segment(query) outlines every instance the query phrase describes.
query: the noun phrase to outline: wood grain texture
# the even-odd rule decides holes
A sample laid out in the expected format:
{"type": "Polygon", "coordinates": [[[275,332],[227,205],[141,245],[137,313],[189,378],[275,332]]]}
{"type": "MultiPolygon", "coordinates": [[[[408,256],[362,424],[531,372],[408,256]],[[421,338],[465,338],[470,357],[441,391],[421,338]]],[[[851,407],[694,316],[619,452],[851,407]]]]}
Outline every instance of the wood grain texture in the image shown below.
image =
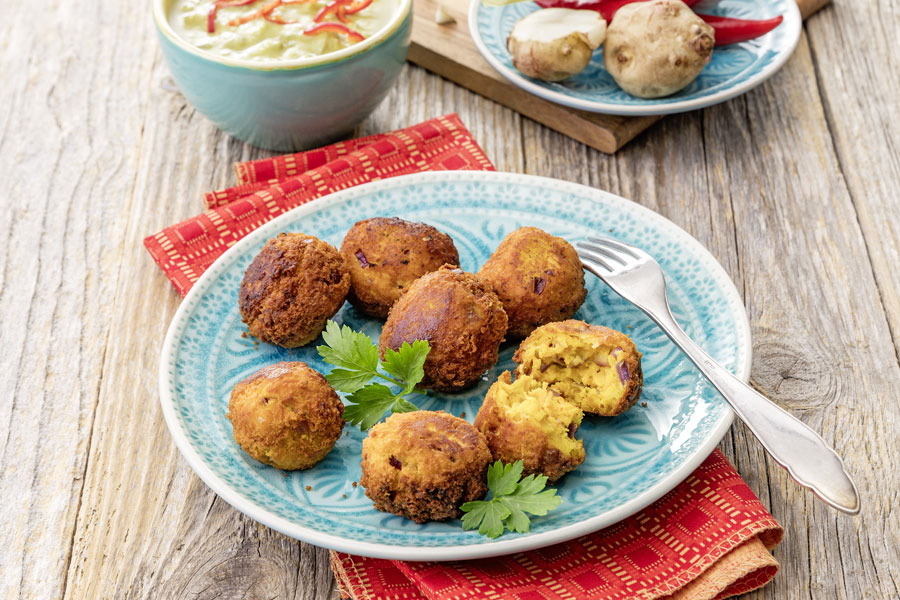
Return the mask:
{"type": "Polygon", "coordinates": [[[845,181],[856,211],[856,217],[863,232],[878,287],[878,294],[888,316],[896,355],[900,357],[900,221],[896,217],[899,210],[896,183],[900,178],[900,125],[897,120],[900,109],[900,56],[893,41],[900,28],[900,1],[888,0],[878,3],[838,4],[827,10],[809,24],[810,46],[820,96],[829,132],[833,138],[838,170],[845,181]]]}
{"type": "MultiPolygon", "coordinates": [[[[335,592],[326,553],[258,525],[219,500],[190,470],[171,441],[158,407],[156,376],[162,337],[180,299],[141,247],[143,236],[201,210],[201,192],[233,183],[230,163],[267,154],[228,138],[195,112],[173,86],[143,5],[85,0],[77,4],[38,1],[0,4],[0,74],[0,267],[0,440],[3,444],[0,475],[0,598],[334,598],[335,592]]],[[[786,529],[785,542],[775,551],[783,570],[771,584],[748,599],[900,598],[900,527],[894,509],[900,502],[900,477],[893,463],[900,452],[895,400],[900,384],[900,252],[900,211],[893,195],[900,185],[898,107],[900,63],[892,49],[900,18],[896,0],[851,5],[840,0],[810,21],[796,54],[776,77],[743,97],[703,111],[665,118],[614,156],[607,156],[420,68],[408,66],[385,102],[357,130],[361,135],[400,127],[456,110],[499,169],[545,175],[585,183],[634,199],[677,222],[712,251],[742,290],[754,332],[753,384],[818,430],[843,453],[863,495],[863,512],[857,519],[841,516],[818,503],[768,460],[744,427],[735,426],[720,446],[786,529]]]]}

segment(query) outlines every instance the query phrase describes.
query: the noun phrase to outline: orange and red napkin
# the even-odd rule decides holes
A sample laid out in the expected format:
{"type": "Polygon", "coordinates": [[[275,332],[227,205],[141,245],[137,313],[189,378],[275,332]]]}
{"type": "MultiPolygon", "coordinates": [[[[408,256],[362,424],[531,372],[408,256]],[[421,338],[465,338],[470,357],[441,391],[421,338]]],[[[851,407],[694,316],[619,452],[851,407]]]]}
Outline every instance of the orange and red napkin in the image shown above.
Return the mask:
{"type": "MultiPolygon", "coordinates": [[[[779,567],[769,551],[781,540],[782,529],[720,452],[716,451],[678,487],[644,510],[601,531],[539,550],[488,559],[447,563],[390,561],[331,552],[332,565],[342,596],[356,600],[463,600],[484,598],[518,600],[575,599],[717,599],[743,593],[768,583],[779,567]]],[[[393,176],[431,170],[494,170],[492,165],[455,114],[433,119],[412,127],[286,156],[235,164],[238,186],[205,195],[206,211],[144,239],[146,248],[179,292],[184,295],[207,267],[230,246],[265,222],[297,206],[346,187],[393,176]]]]}
{"type": "Polygon", "coordinates": [[[681,600],[718,599],[740,594],[767,584],[777,572],[778,564],[769,551],[781,541],[782,529],[727,460],[717,449],[682,483],[644,510],[607,528],[579,538],[537,550],[493,558],[454,562],[412,562],[381,560],[331,552],[331,562],[342,597],[357,600],[396,599],[413,600],[472,600],[481,599],[526,600],[618,600],[670,598],[681,600]]]}

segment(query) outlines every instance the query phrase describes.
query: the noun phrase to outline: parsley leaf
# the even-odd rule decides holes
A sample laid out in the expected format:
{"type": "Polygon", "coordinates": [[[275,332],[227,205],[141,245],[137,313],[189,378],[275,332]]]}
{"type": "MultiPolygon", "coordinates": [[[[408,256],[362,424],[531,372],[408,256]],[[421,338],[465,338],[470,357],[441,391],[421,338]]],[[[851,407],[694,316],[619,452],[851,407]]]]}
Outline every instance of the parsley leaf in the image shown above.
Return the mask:
{"type": "Polygon", "coordinates": [[[510,531],[525,533],[530,530],[530,521],[526,513],[541,516],[554,509],[562,502],[562,498],[557,495],[555,489],[544,490],[547,481],[547,477],[543,475],[530,475],[521,481],[516,487],[515,491],[511,494],[500,498],[501,503],[510,510],[511,515],[506,525],[510,531]]]}
{"type": "Polygon", "coordinates": [[[398,352],[391,349],[386,349],[382,366],[387,373],[406,382],[405,393],[411,393],[424,376],[424,363],[430,349],[428,341],[423,340],[415,340],[411,346],[407,341],[402,344],[398,352]]]}
{"type": "Polygon", "coordinates": [[[510,505],[507,498],[502,498],[500,503],[510,511],[510,515],[506,521],[506,526],[511,532],[518,533],[527,533],[530,529],[530,520],[523,510],[514,505],[510,505]]]}
{"type": "Polygon", "coordinates": [[[503,533],[504,525],[503,521],[511,515],[509,509],[502,504],[491,501],[475,501],[463,504],[461,508],[464,512],[463,519],[463,528],[467,530],[478,528],[479,534],[492,538],[498,537],[503,533]]]}
{"type": "Polygon", "coordinates": [[[536,494],[545,488],[548,479],[545,475],[533,474],[522,479],[518,483],[514,492],[510,494],[518,496],[536,494]]]}
{"type": "Polygon", "coordinates": [[[397,399],[391,389],[381,384],[373,383],[347,396],[349,405],[345,407],[344,418],[352,425],[359,425],[361,430],[367,430],[379,420],[387,410],[391,408],[397,399]]]}
{"type": "Polygon", "coordinates": [[[488,468],[487,480],[492,496],[490,500],[469,502],[462,505],[463,516],[462,521],[463,529],[468,530],[477,528],[480,534],[493,538],[499,537],[505,528],[512,532],[525,533],[530,530],[530,521],[528,514],[541,516],[558,507],[562,500],[554,488],[544,489],[547,482],[547,476],[533,474],[519,480],[524,468],[523,460],[507,465],[498,460],[488,468]]]}
{"type": "Polygon", "coordinates": [[[326,377],[327,381],[338,391],[351,394],[363,388],[370,382],[373,377],[372,373],[365,371],[354,371],[346,369],[333,369],[326,377]]]}
{"type": "Polygon", "coordinates": [[[489,466],[487,477],[488,487],[495,496],[501,496],[513,493],[524,469],[524,462],[520,460],[514,463],[508,464],[503,464],[500,460],[489,466]]]}
{"type": "Polygon", "coordinates": [[[396,400],[394,404],[391,408],[392,412],[413,412],[418,410],[417,406],[401,397],[396,400]]]}
{"type": "Polygon", "coordinates": [[[363,333],[354,331],[347,325],[340,327],[336,322],[329,320],[322,336],[327,346],[316,347],[318,352],[325,362],[340,367],[353,371],[372,373],[373,378],[378,366],[378,350],[369,337],[363,333]]]}
{"type": "Polygon", "coordinates": [[[415,386],[424,378],[424,364],[430,349],[428,342],[423,340],[403,344],[398,351],[386,350],[384,362],[379,362],[378,348],[367,335],[329,320],[322,335],[326,345],[317,347],[318,352],[324,361],[337,367],[325,377],[337,391],[348,394],[344,417],[351,425],[358,425],[361,430],[366,430],[379,421],[386,412],[408,412],[419,410],[416,405],[405,399],[405,395],[418,391],[415,386]],[[400,389],[397,393],[392,388],[380,383],[371,383],[376,377],[400,389]],[[379,363],[386,374],[379,371],[379,363]]]}

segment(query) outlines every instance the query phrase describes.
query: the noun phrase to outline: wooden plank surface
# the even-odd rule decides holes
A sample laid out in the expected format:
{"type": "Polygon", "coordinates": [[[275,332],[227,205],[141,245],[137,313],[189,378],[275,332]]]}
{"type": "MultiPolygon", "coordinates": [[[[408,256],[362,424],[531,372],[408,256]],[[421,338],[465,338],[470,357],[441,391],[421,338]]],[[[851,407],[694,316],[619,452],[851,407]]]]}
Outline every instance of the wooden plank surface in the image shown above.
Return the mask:
{"type": "MultiPolygon", "coordinates": [[[[605,153],[613,153],[662,117],[658,116],[632,117],[599,114],[565,107],[542,99],[527,92],[512,84],[488,64],[477,49],[470,35],[467,17],[470,0],[414,0],[414,25],[409,60],[464,87],[502,104],[538,122],[605,153]],[[443,24],[438,23],[435,18],[439,7],[453,21],[443,24]]],[[[796,0],[804,19],[828,4],[829,0],[796,0]]]]}
{"type": "MultiPolygon", "coordinates": [[[[162,337],[180,300],[141,247],[142,236],[199,211],[201,192],[231,184],[231,162],[266,155],[220,133],[189,106],[171,82],[143,4],[38,1],[0,4],[0,74],[0,265],[0,439],[3,443],[0,476],[0,598],[326,598],[335,596],[326,553],[254,523],[220,500],[194,475],[172,444],[158,407],[156,376],[162,337]]],[[[896,0],[860,4],[838,0],[809,23],[795,55],[776,77],[741,98],[698,112],[668,117],[610,157],[417,67],[408,67],[384,104],[358,130],[361,135],[400,127],[456,110],[499,168],[582,182],[632,198],[682,225],[714,253],[741,289],[752,322],[754,346],[753,384],[817,429],[844,454],[863,494],[863,513],[854,519],[836,514],[796,487],[764,454],[743,426],[735,426],[720,446],[786,529],[785,542],[775,551],[783,570],[771,584],[748,599],[900,598],[900,528],[895,509],[900,498],[900,476],[893,464],[900,452],[896,397],[900,384],[900,213],[895,195],[900,185],[898,107],[900,60],[892,49],[900,18],[896,0]]]]}

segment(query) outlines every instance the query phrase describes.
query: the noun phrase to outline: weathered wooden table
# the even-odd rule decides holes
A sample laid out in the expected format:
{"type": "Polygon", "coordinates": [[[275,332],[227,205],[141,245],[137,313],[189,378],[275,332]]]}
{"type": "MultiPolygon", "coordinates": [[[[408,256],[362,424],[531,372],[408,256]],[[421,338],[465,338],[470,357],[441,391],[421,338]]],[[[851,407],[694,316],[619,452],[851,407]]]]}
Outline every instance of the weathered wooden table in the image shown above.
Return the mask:
{"type": "MultiPolygon", "coordinates": [[[[265,155],[222,134],[191,108],[173,86],[152,29],[148,2],[0,2],[0,316],[0,444],[0,591],[3,598],[329,598],[335,594],[326,551],[291,540],[244,517],[218,498],[195,476],[170,439],[157,401],[157,366],[163,335],[180,299],[142,247],[143,236],[200,211],[202,192],[231,184],[231,162],[265,155]]],[[[839,515],[793,484],[738,424],[720,446],[787,531],[776,553],[783,571],[757,598],[897,598],[900,594],[900,418],[897,411],[900,392],[900,139],[900,54],[894,49],[900,18],[898,0],[838,1],[809,20],[797,51],[780,74],[750,93],[717,107],[662,120],[613,157],[597,153],[416,67],[408,67],[388,99],[361,127],[360,134],[389,130],[457,110],[499,169],[557,177],[591,185],[633,199],[683,226],[714,253],[742,291],[754,332],[753,384],[823,434],[846,459],[863,496],[863,511],[856,519],[839,515]]]]}

